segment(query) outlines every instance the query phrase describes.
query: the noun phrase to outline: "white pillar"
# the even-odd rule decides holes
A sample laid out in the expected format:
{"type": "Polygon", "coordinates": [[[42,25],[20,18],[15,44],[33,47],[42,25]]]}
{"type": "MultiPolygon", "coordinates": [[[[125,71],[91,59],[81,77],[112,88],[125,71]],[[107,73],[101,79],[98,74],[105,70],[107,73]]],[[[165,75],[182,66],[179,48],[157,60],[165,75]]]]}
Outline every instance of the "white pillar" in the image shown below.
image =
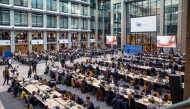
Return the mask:
{"type": "Polygon", "coordinates": [[[28,8],[29,8],[33,7],[31,5],[31,1],[33,0],[28,0],[28,8]]]}
{"type": "Polygon", "coordinates": [[[121,3],[121,14],[122,12],[121,17],[121,49],[124,49],[123,45],[127,44],[126,43],[126,5],[123,0],[121,3]]]}
{"type": "Polygon", "coordinates": [[[27,35],[28,33],[28,38],[27,36],[28,40],[28,50],[31,54],[32,50],[32,32],[30,31],[28,31],[27,35]]]}
{"type": "Polygon", "coordinates": [[[60,33],[58,32],[56,32],[56,46],[58,52],[60,47],[59,46],[59,37],[60,33]]]}
{"type": "Polygon", "coordinates": [[[87,47],[90,47],[90,32],[87,33],[88,39],[87,37],[88,42],[87,43],[87,47]]]}
{"type": "Polygon", "coordinates": [[[111,7],[110,11],[111,9],[110,15],[111,13],[110,18],[111,23],[110,26],[111,24],[110,29],[111,35],[114,35],[114,15],[113,2],[111,2],[111,4],[110,9],[111,7]]]}
{"type": "Polygon", "coordinates": [[[11,41],[10,39],[11,52],[14,52],[15,50],[15,39],[14,34],[15,34],[13,30],[10,31],[11,41]]]}
{"type": "Polygon", "coordinates": [[[57,0],[56,3],[56,5],[57,9],[56,9],[58,13],[59,11],[59,0],[57,0]]]}
{"type": "Polygon", "coordinates": [[[14,26],[14,10],[10,10],[10,26],[14,26]]]}
{"type": "Polygon", "coordinates": [[[160,0],[160,35],[164,35],[164,1],[166,0],[160,0]]]}
{"type": "Polygon", "coordinates": [[[68,35],[68,48],[71,48],[71,32],[69,32],[68,35]]]}
{"type": "Polygon", "coordinates": [[[46,0],[43,0],[43,10],[46,10],[46,0]]]}
{"type": "Polygon", "coordinates": [[[96,9],[95,22],[95,45],[97,49],[98,47],[98,3],[96,3],[96,9]]]}
{"type": "Polygon", "coordinates": [[[71,2],[69,0],[68,5],[68,13],[71,13],[71,2]]]}
{"type": "Polygon", "coordinates": [[[45,30],[43,34],[44,35],[43,37],[44,39],[43,38],[44,46],[44,50],[47,50],[47,32],[45,30]]]}
{"type": "Polygon", "coordinates": [[[14,5],[14,0],[9,0],[9,5],[14,5]]]}
{"type": "Polygon", "coordinates": [[[32,16],[31,12],[28,12],[28,27],[32,27],[32,16]]]}

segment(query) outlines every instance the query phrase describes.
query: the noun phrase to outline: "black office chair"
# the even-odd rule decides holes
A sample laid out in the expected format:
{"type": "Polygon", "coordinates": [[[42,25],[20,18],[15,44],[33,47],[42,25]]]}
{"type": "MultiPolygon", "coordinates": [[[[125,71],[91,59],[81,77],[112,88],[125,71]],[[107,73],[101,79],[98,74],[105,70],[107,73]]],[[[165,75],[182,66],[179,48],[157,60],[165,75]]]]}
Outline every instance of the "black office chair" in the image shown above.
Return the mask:
{"type": "Polygon", "coordinates": [[[136,86],[134,86],[135,91],[136,90],[140,90],[140,88],[137,84],[136,86]]]}

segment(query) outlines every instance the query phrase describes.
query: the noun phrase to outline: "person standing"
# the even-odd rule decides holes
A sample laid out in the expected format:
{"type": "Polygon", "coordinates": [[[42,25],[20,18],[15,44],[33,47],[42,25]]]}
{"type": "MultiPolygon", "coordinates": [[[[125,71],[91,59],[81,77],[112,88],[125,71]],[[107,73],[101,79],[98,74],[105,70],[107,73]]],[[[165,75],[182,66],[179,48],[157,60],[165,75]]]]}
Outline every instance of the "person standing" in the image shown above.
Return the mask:
{"type": "Polygon", "coordinates": [[[37,73],[36,70],[37,63],[35,59],[32,63],[32,69],[33,67],[32,71],[33,69],[33,74],[34,72],[37,73]]]}
{"type": "Polygon", "coordinates": [[[29,66],[28,75],[27,79],[28,78],[31,78],[32,71],[31,66],[29,66]]]}
{"type": "Polygon", "coordinates": [[[9,78],[10,76],[9,71],[7,67],[5,67],[5,70],[3,72],[4,81],[3,86],[7,80],[7,85],[9,85],[8,81],[9,83],[9,78]]]}
{"type": "Polygon", "coordinates": [[[52,67],[54,67],[55,61],[54,63],[54,59],[51,60],[52,67]]]}
{"type": "Polygon", "coordinates": [[[11,58],[9,58],[8,61],[8,70],[10,66],[12,69],[12,64],[11,66],[12,62],[11,58]]]}

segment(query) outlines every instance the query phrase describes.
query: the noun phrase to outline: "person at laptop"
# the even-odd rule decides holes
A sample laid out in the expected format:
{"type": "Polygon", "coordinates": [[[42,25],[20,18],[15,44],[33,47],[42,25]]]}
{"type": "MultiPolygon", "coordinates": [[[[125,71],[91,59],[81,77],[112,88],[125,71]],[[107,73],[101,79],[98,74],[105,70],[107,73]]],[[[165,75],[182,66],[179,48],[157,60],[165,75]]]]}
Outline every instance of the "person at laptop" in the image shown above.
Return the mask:
{"type": "Polygon", "coordinates": [[[119,82],[117,84],[121,87],[123,87],[125,84],[122,78],[121,78],[119,82]]]}
{"type": "Polygon", "coordinates": [[[150,95],[151,93],[151,92],[146,85],[145,87],[144,85],[144,89],[142,90],[142,94],[145,95],[150,95]]]}
{"type": "Polygon", "coordinates": [[[104,79],[104,74],[102,72],[101,75],[97,78],[101,80],[102,79],[104,79]]]}

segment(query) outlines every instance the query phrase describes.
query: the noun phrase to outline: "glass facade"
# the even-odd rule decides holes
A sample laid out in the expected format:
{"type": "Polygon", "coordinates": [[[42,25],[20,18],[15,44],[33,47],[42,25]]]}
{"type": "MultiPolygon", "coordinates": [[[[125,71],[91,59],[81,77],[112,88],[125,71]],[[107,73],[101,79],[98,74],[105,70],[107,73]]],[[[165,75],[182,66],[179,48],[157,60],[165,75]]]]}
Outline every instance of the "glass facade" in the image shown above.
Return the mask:
{"type": "Polygon", "coordinates": [[[46,6],[47,10],[54,11],[56,11],[56,0],[46,0],[46,6]]]}
{"type": "Polygon", "coordinates": [[[110,25],[111,27],[110,22],[110,16],[111,18],[110,14],[111,16],[110,11],[110,5],[111,7],[110,3],[112,2],[108,1],[105,1],[104,4],[104,26],[105,24],[104,32],[106,35],[110,35],[110,25]]]}
{"type": "Polygon", "coordinates": [[[9,3],[9,0],[0,0],[0,3],[7,4],[9,3]]]}
{"type": "Polygon", "coordinates": [[[81,29],[88,29],[88,23],[87,19],[82,19],[81,25],[81,29]]]}
{"type": "Polygon", "coordinates": [[[47,15],[47,27],[50,28],[56,28],[56,24],[57,20],[56,22],[56,16],[54,15],[47,15]]]}
{"type": "Polygon", "coordinates": [[[43,25],[43,14],[39,13],[35,14],[37,13],[33,13],[32,16],[32,26],[35,27],[42,27],[43,25]]]}
{"type": "Polygon", "coordinates": [[[177,35],[177,31],[178,15],[178,0],[165,0],[164,13],[165,14],[164,21],[164,34],[167,35],[177,35]]]}
{"type": "Polygon", "coordinates": [[[127,32],[127,38],[126,40],[127,44],[136,45],[141,45],[143,46],[143,50],[146,51],[156,50],[157,49],[156,42],[156,36],[160,34],[160,0],[146,0],[142,1],[129,2],[128,6],[127,4],[126,13],[127,19],[130,19],[126,21],[129,22],[129,26],[131,23],[131,18],[142,17],[152,16],[156,16],[157,22],[157,31],[153,32],[135,32],[131,33],[130,31],[130,27],[128,27],[126,28],[127,32]],[[129,15],[127,14],[128,12],[129,14],[129,15]]]}
{"type": "Polygon", "coordinates": [[[78,6],[79,8],[78,3],[71,3],[71,13],[74,14],[78,14],[78,10],[79,12],[78,8],[78,6]]]}
{"type": "Polygon", "coordinates": [[[68,2],[62,1],[60,1],[59,6],[59,11],[61,12],[68,13],[68,2]]]}
{"type": "Polygon", "coordinates": [[[31,0],[32,9],[33,8],[42,9],[43,7],[43,0],[31,0]]]}
{"type": "Polygon", "coordinates": [[[4,10],[0,9],[0,25],[10,25],[10,15],[9,10],[6,10],[2,9],[4,10]]]}
{"type": "Polygon", "coordinates": [[[72,17],[71,20],[71,28],[74,29],[78,29],[78,18],[72,17]]]}
{"type": "MultiPolygon", "coordinates": [[[[24,7],[28,6],[28,0],[14,0],[14,5],[19,6],[24,6],[24,7]]],[[[9,0],[7,0],[7,1],[8,1],[9,0]]]]}
{"type": "Polygon", "coordinates": [[[81,15],[86,15],[87,17],[88,13],[88,6],[86,5],[81,5],[81,15]]]}
{"type": "Polygon", "coordinates": [[[14,25],[17,26],[27,26],[28,24],[28,16],[27,12],[17,11],[15,11],[14,14],[14,25]]]}
{"type": "Polygon", "coordinates": [[[68,17],[64,16],[60,16],[60,20],[59,25],[60,23],[60,28],[68,28],[68,17]]]}

